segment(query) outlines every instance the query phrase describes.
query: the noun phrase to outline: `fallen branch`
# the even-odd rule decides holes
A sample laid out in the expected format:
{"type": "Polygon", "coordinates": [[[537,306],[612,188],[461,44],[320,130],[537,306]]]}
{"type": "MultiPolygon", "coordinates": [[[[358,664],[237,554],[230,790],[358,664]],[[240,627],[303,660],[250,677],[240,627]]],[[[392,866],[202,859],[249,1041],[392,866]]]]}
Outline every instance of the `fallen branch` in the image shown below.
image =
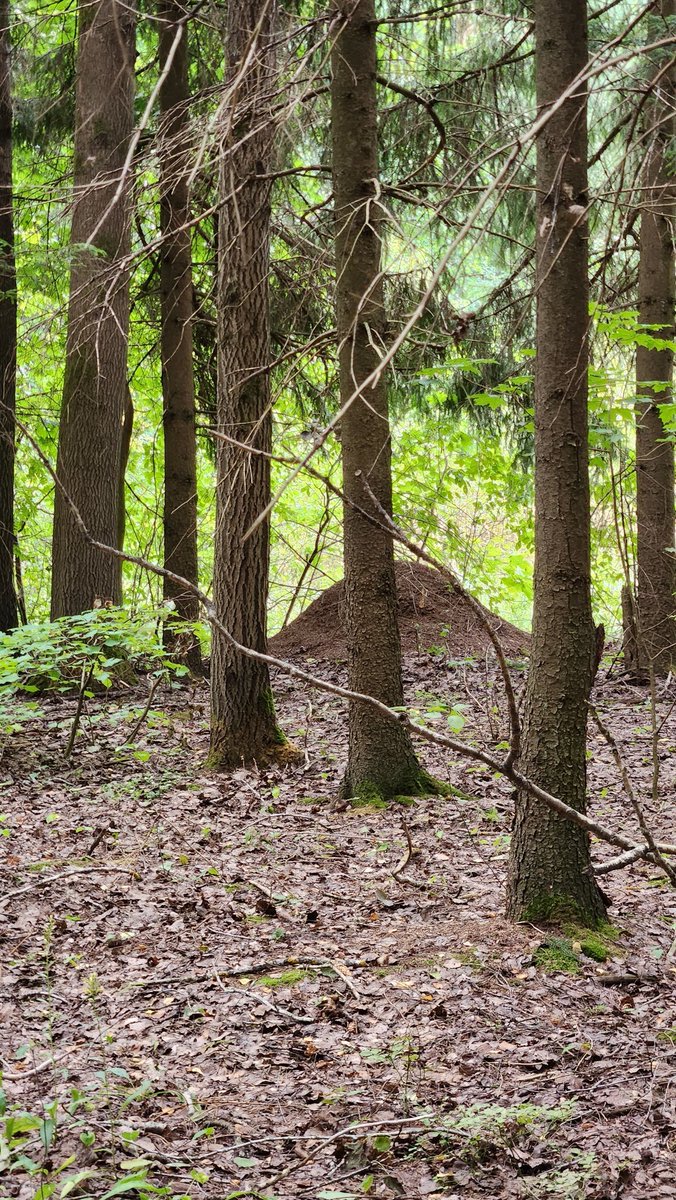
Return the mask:
{"type": "Polygon", "coordinates": [[[357,472],[370,499],[386,528],[393,537],[413,553],[419,560],[424,561],[437,570],[447,581],[455,593],[460,596],[476,616],[486,633],[494,649],[501,673],[508,707],[510,723],[510,746],[505,765],[509,766],[517,759],[520,746],[520,724],[517,705],[511,678],[503,647],[490,619],[482,605],[461,583],[455,573],[420,546],[406,536],[377,498],[360,470],[357,472]]]}
{"type": "MultiPolygon", "coordinates": [[[[625,763],[618,744],[613,734],[603,722],[594,706],[590,705],[590,712],[600,732],[609,746],[621,777],[623,788],[635,813],[640,828],[652,858],[666,874],[672,885],[676,887],[676,871],[666,859],[655,841],[647,823],[643,809],[637,797],[625,763]]],[[[653,708],[653,726],[654,724],[654,706],[653,708]]]]}
{"type": "MultiPolygon", "coordinates": [[[[296,678],[321,691],[369,706],[391,721],[399,722],[414,735],[470,760],[481,763],[490,770],[501,775],[520,790],[530,795],[600,840],[626,851],[641,851],[637,856],[654,862],[654,852],[638,846],[631,840],[606,828],[553,795],[522,774],[514,765],[514,732],[518,727],[518,712],[514,725],[515,699],[511,699],[514,711],[510,708],[510,718],[513,724],[510,751],[505,759],[433,730],[411,719],[405,711],[395,711],[374,697],[348,689],[317,676],[287,661],[241,644],[219,619],[214,604],[197,585],[172,571],[137,555],[132,555],[95,539],[89,532],[76,506],[58,477],[51,463],[22,422],[17,421],[17,426],[25,436],[66,500],[79,531],[88,544],[102,552],[169,580],[194,594],[203,606],[207,619],[233,649],[244,656],[262,662],[296,678]]],[[[671,847],[655,842],[656,851],[661,855],[675,852],[671,847]]],[[[505,664],[507,679],[509,674],[505,664]]]]}

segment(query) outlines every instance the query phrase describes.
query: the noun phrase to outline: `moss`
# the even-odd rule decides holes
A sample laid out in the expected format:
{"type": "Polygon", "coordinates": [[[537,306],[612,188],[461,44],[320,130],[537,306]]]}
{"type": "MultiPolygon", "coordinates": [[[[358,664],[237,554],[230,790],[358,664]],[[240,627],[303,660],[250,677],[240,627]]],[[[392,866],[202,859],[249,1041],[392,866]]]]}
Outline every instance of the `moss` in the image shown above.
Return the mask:
{"type": "Polygon", "coordinates": [[[522,920],[536,924],[545,924],[563,926],[567,924],[574,924],[586,928],[590,928],[587,922],[582,920],[582,915],[578,905],[571,896],[547,892],[539,898],[532,900],[523,914],[522,920]]]}
{"type": "Polygon", "coordinates": [[[411,794],[420,796],[429,795],[434,795],[445,796],[450,794],[450,785],[447,784],[433,776],[423,768],[419,768],[415,782],[416,786],[412,790],[411,794]]]}
{"type": "Polygon", "coordinates": [[[483,964],[475,948],[455,950],[450,951],[450,955],[454,960],[477,970],[483,969],[483,964]]]}
{"type": "Polygon", "coordinates": [[[263,976],[258,979],[258,984],[268,988],[289,987],[301,982],[308,977],[309,972],[300,968],[290,968],[278,974],[263,976]]]}
{"type": "Polygon", "coordinates": [[[562,972],[575,975],[579,973],[579,959],[569,938],[559,936],[551,936],[537,949],[533,957],[534,964],[547,972],[552,973],[562,972]]]}
{"type": "Polygon", "coordinates": [[[611,925],[607,923],[600,923],[596,929],[591,930],[582,926],[568,925],[564,928],[564,932],[573,942],[578,943],[582,954],[598,962],[605,962],[612,953],[619,936],[618,931],[611,925]]]}
{"type": "Polygon", "coordinates": [[[387,809],[390,803],[381,790],[374,784],[365,782],[360,787],[356,794],[350,797],[350,805],[356,809],[387,809]]]}
{"type": "Polygon", "coordinates": [[[271,725],[267,735],[273,745],[279,746],[286,745],[287,739],[278,725],[276,721],[276,714],[273,694],[271,688],[264,688],[261,692],[258,698],[258,709],[263,718],[266,723],[271,725]]]}
{"type": "Polygon", "coordinates": [[[431,775],[423,768],[418,768],[407,778],[397,780],[399,785],[396,792],[391,792],[382,785],[372,780],[363,780],[356,789],[352,789],[346,777],[341,787],[341,795],[349,800],[352,807],[359,808],[384,809],[392,802],[411,806],[418,797],[430,795],[448,795],[448,786],[431,775]]]}
{"type": "Polygon", "coordinates": [[[248,766],[255,762],[259,767],[274,764],[286,765],[302,761],[304,756],[301,750],[288,741],[275,722],[271,730],[267,725],[249,753],[243,753],[242,747],[251,745],[252,730],[250,726],[235,730],[227,727],[222,721],[212,726],[211,735],[212,746],[206,760],[206,768],[214,770],[229,770],[241,766],[243,759],[248,766]]]}

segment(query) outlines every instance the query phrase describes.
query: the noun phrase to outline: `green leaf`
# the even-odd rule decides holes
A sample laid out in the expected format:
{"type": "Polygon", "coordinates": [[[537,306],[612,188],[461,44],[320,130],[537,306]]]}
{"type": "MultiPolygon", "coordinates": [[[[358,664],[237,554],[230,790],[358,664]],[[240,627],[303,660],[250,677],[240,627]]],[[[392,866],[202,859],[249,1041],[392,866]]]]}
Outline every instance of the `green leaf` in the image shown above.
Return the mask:
{"type": "Polygon", "coordinates": [[[318,1200],[357,1200],[357,1195],[353,1192],[348,1192],[340,1190],[326,1189],[317,1193],[318,1200]]]}
{"type": "Polygon", "coordinates": [[[84,1168],[65,1178],[60,1193],[61,1200],[63,1200],[83,1182],[87,1179],[91,1178],[97,1173],[95,1168],[84,1168]]]}
{"type": "Polygon", "coordinates": [[[379,1153],[387,1153],[391,1149],[392,1143],[392,1139],[387,1135],[376,1135],[372,1140],[373,1148],[379,1153]]]}
{"type": "Polygon", "coordinates": [[[48,1200],[55,1190],[56,1184],[52,1182],[46,1182],[41,1183],[33,1194],[32,1200],[48,1200]]]}
{"type": "Polygon", "coordinates": [[[155,1190],[153,1185],[147,1179],[145,1172],[126,1175],[118,1180],[101,1198],[101,1200],[109,1200],[113,1197],[134,1191],[139,1192],[146,1192],[155,1190]]]}

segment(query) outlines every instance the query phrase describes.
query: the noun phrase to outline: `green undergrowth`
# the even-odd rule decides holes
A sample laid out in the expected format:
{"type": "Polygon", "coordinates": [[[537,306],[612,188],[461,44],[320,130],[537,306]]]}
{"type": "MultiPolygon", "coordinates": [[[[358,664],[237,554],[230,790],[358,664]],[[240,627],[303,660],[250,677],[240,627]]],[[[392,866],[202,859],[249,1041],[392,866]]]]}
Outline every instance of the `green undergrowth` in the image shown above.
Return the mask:
{"type": "Polygon", "coordinates": [[[586,957],[596,962],[605,962],[613,953],[619,936],[618,932],[611,924],[604,924],[593,930],[571,924],[565,925],[561,934],[550,934],[535,952],[533,959],[534,964],[549,973],[563,972],[574,975],[579,974],[582,959],[586,957]]]}
{"type": "Polygon", "coordinates": [[[290,968],[275,974],[260,976],[257,980],[258,985],[270,988],[292,987],[308,978],[313,978],[313,973],[305,969],[299,968],[290,968]]]}

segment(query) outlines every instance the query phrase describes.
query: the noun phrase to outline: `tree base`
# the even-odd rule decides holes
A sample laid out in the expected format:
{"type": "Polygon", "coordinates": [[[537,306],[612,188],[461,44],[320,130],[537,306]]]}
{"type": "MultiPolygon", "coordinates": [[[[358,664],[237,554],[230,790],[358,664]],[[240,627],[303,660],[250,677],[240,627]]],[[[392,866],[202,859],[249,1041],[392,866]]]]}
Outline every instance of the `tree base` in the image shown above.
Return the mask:
{"type": "Polygon", "coordinates": [[[535,890],[519,897],[509,896],[507,906],[507,916],[513,920],[543,926],[562,928],[571,924],[592,930],[607,926],[606,911],[603,895],[591,877],[586,896],[574,896],[548,891],[537,894],[535,890]]]}
{"type": "Polygon", "coordinates": [[[364,778],[355,784],[346,773],[341,783],[339,791],[340,798],[348,801],[354,807],[386,808],[393,801],[428,795],[448,795],[448,786],[434,777],[423,768],[419,767],[395,781],[389,786],[370,778],[364,778]]]}
{"type": "Polygon", "coordinates": [[[267,767],[273,765],[290,765],[304,761],[304,753],[290,742],[276,725],[262,735],[252,736],[251,729],[234,731],[217,724],[212,726],[210,751],[206,761],[207,768],[222,771],[233,770],[243,766],[248,767],[267,767]]]}

